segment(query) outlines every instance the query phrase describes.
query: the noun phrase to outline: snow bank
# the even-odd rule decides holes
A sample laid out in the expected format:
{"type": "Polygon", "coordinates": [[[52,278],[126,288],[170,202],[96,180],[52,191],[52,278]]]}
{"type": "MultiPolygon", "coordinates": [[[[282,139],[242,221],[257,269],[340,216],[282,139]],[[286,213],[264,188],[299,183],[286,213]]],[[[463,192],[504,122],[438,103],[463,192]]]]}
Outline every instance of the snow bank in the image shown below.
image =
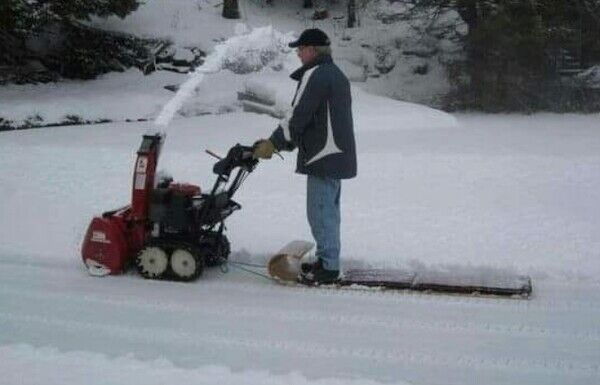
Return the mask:
{"type": "Polygon", "coordinates": [[[16,127],[28,121],[46,124],[64,122],[69,115],[79,117],[85,120],[97,120],[101,119],[120,120],[152,119],[172,94],[162,87],[166,85],[180,82],[181,75],[165,71],[146,76],[136,69],[131,69],[122,73],[110,73],[89,81],[67,80],[61,82],[36,85],[7,85],[0,88],[0,116],[13,122],[16,127]]]}
{"type": "MultiPolygon", "coordinates": [[[[372,94],[364,90],[355,82],[352,86],[352,104],[355,130],[359,132],[364,131],[377,131],[448,128],[457,127],[457,121],[452,115],[426,106],[392,99],[372,94]]],[[[284,115],[284,111],[290,108],[290,104],[295,90],[295,82],[289,78],[287,71],[274,71],[269,68],[260,73],[250,76],[244,83],[243,90],[262,99],[266,102],[274,103],[273,109],[284,115]]]]}
{"type": "Polygon", "coordinates": [[[98,28],[114,31],[129,33],[144,37],[169,39],[179,46],[191,46],[198,47],[205,51],[210,51],[217,40],[230,36],[234,30],[235,26],[239,21],[224,19],[221,15],[222,8],[220,0],[155,0],[143,2],[137,10],[123,19],[116,16],[105,18],[93,18],[91,24],[98,28]]]}
{"type": "Polygon", "coordinates": [[[380,131],[404,129],[406,130],[421,129],[453,128],[458,126],[456,118],[445,112],[428,107],[423,105],[395,100],[371,94],[355,86],[353,89],[353,106],[354,124],[357,131],[380,131]]]}
{"type": "MultiPolygon", "coordinates": [[[[115,358],[110,358],[102,354],[87,352],[73,352],[63,353],[54,348],[35,348],[29,345],[20,344],[17,345],[0,346],[0,368],[3,373],[3,383],[9,385],[34,385],[43,384],[47,385],[78,384],[97,385],[104,384],[119,385],[141,384],[150,385],[178,384],[213,385],[328,385],[377,385],[382,383],[364,379],[347,379],[337,378],[309,379],[298,373],[275,375],[265,371],[253,371],[233,372],[228,368],[221,366],[208,366],[192,369],[178,368],[165,358],[146,362],[137,359],[131,355],[115,358]]],[[[408,384],[404,382],[394,382],[399,385],[408,384]]]]}

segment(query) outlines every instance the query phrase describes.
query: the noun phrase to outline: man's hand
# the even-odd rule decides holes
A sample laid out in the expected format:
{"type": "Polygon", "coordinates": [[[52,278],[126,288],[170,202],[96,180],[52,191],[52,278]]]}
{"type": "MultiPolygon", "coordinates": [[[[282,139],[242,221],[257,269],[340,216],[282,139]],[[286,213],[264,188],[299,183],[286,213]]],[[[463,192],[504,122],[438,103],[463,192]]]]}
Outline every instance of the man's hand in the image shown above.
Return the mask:
{"type": "Polygon", "coordinates": [[[275,151],[274,144],[269,140],[259,140],[254,144],[254,148],[253,157],[263,159],[270,159],[275,151]]]}

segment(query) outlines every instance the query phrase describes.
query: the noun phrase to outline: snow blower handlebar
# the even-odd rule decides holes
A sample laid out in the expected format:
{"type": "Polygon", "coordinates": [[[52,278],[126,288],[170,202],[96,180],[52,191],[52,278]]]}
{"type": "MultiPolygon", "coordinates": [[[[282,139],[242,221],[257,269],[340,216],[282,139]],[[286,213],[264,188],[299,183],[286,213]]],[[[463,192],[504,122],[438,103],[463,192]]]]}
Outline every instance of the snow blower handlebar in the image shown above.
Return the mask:
{"type": "Polygon", "coordinates": [[[250,146],[245,146],[237,144],[229,150],[227,156],[219,160],[213,167],[213,172],[218,175],[222,175],[229,176],[233,169],[239,167],[250,172],[252,171],[258,162],[258,160],[253,157],[254,148],[250,146]]]}
{"type": "Polygon", "coordinates": [[[252,172],[258,163],[258,160],[253,157],[254,147],[237,144],[228,151],[227,156],[216,162],[213,167],[213,172],[218,175],[217,179],[210,194],[214,196],[225,189],[227,190],[227,195],[230,199],[241,185],[250,172],[252,172]],[[237,168],[239,169],[228,188],[225,187],[229,181],[231,172],[237,168]]]}

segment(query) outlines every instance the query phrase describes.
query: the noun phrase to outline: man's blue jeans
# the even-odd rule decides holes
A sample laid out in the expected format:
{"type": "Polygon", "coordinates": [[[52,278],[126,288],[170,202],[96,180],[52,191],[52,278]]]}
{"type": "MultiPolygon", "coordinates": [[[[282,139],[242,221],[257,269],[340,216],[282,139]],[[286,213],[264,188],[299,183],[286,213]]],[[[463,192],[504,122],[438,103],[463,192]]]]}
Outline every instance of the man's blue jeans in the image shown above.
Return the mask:
{"type": "Polygon", "coordinates": [[[307,214],[308,220],[312,233],[317,245],[316,256],[323,261],[323,267],[327,270],[340,270],[340,206],[341,180],[308,175],[307,180],[307,214]]]}

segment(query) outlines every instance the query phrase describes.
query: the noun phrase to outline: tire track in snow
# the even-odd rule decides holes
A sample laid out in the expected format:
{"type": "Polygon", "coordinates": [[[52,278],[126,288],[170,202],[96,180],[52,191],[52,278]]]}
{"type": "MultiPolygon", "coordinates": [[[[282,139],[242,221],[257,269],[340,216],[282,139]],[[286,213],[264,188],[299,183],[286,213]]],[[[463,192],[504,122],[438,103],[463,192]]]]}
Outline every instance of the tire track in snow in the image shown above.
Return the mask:
{"type": "Polygon", "coordinates": [[[529,312],[533,310],[543,310],[562,311],[583,310],[600,313],[599,301],[575,300],[571,299],[555,300],[535,296],[528,300],[488,296],[477,296],[428,293],[406,290],[384,290],[368,288],[329,288],[325,287],[317,288],[276,284],[252,284],[233,281],[213,281],[204,283],[215,288],[221,292],[228,291],[240,293],[252,293],[258,296],[275,291],[293,292],[298,295],[325,297],[351,297],[355,299],[363,299],[371,303],[375,302],[391,304],[430,304],[448,306],[458,305],[467,307],[496,309],[501,308],[508,309],[512,312],[529,312]]]}
{"type": "MultiPolygon", "coordinates": [[[[535,319],[551,315],[557,310],[546,307],[530,307],[507,318],[507,323],[469,322],[469,314],[488,313],[510,315],[523,301],[471,297],[461,298],[413,293],[369,291],[346,291],[272,285],[263,281],[251,281],[246,277],[233,274],[224,277],[213,271],[195,284],[184,284],[150,281],[131,276],[94,279],[70,270],[29,267],[0,269],[0,299],[5,295],[14,304],[0,308],[0,330],[33,329],[33,333],[51,330],[80,338],[96,338],[104,344],[117,344],[119,349],[129,349],[137,344],[149,343],[151,353],[167,344],[176,352],[188,347],[194,355],[205,355],[222,348],[221,360],[241,350],[258,357],[271,354],[293,360],[295,355],[309,361],[320,357],[348,367],[351,372],[372,373],[365,365],[393,373],[416,371],[417,375],[437,366],[450,375],[459,375],[461,369],[501,371],[507,376],[522,378],[533,371],[544,378],[568,376],[562,383],[592,383],[587,378],[600,378],[598,366],[589,353],[579,354],[580,358],[547,355],[540,349],[531,349],[532,354],[516,358],[506,349],[481,356],[468,351],[455,351],[434,346],[401,349],[391,341],[366,349],[359,338],[342,343],[338,334],[329,340],[332,345],[297,337],[294,341],[262,331],[256,335],[226,332],[226,328],[214,327],[223,321],[228,325],[283,325],[296,323],[319,329],[324,323],[346,326],[348,336],[363,335],[370,330],[385,330],[377,338],[396,332],[408,332],[417,336],[437,335],[458,341],[471,333],[481,333],[497,342],[507,338],[492,338],[497,335],[513,336],[510,328],[517,328],[515,339],[540,337],[550,345],[564,344],[568,346],[581,345],[588,353],[597,340],[599,331],[586,328],[589,333],[523,324],[520,317],[536,310],[535,319]],[[419,310],[440,308],[460,318],[449,321],[437,321],[433,318],[409,320],[399,312],[377,311],[396,306],[406,309],[407,305],[419,314],[427,314],[419,310]],[[199,320],[199,327],[204,319],[208,326],[198,333],[187,323],[181,331],[165,326],[169,314],[181,312],[199,320]],[[159,311],[160,325],[138,329],[139,322],[133,323],[127,316],[137,314],[141,320],[148,316],[131,310],[147,311],[151,315],[159,311]],[[19,314],[23,311],[17,304],[38,301],[31,306],[38,314],[19,314]],[[61,315],[61,308],[75,309],[86,308],[86,304],[93,305],[81,313],[61,315]],[[319,304],[300,311],[288,308],[294,303],[319,304]],[[319,310],[336,304],[338,316],[319,310]],[[159,293],[160,297],[143,302],[145,293],[159,293]],[[84,319],[95,314],[104,314],[97,321],[84,319]],[[119,313],[121,322],[110,317],[112,313],[119,313]],[[50,310],[47,317],[41,315],[48,306],[50,310]],[[58,305],[56,310],[52,309],[53,301],[58,305]],[[370,306],[357,312],[360,306],[370,306]],[[569,338],[578,342],[569,344],[569,338]]],[[[595,317],[598,307],[580,307],[578,316],[595,317]]],[[[541,341],[530,341],[534,345],[541,341]]]]}
{"type": "MultiPolygon", "coordinates": [[[[226,292],[241,290],[245,295],[260,294],[255,297],[283,297],[289,294],[313,299],[315,295],[333,298],[338,296],[349,297],[354,301],[358,298],[367,299],[371,307],[375,302],[384,305],[394,304],[404,306],[411,304],[423,305],[422,297],[426,297],[425,303],[456,309],[463,308],[465,304],[485,307],[496,305],[496,299],[471,297],[466,298],[442,297],[424,294],[416,293],[369,291],[340,291],[336,289],[321,289],[252,283],[242,283],[233,281],[218,281],[214,280],[200,282],[204,291],[210,291],[212,299],[216,301],[218,296],[222,297],[222,302],[219,307],[241,313],[248,317],[258,317],[263,310],[257,312],[255,307],[235,307],[224,305],[233,297],[226,292]],[[419,300],[414,301],[415,295],[419,300]]],[[[272,318],[284,321],[331,322],[352,326],[375,326],[389,330],[405,329],[478,331],[483,333],[512,335],[516,333],[522,336],[556,336],[587,341],[600,341],[600,330],[577,331],[568,331],[529,324],[521,322],[506,324],[491,322],[470,322],[466,316],[456,321],[437,321],[411,320],[389,316],[367,317],[363,315],[346,314],[342,317],[327,316],[319,312],[295,311],[287,309],[283,313],[280,305],[269,313],[272,318]]],[[[125,307],[136,307],[150,310],[154,305],[114,299],[118,292],[110,293],[110,298],[97,298],[96,294],[89,295],[81,291],[75,296],[68,292],[54,297],[61,300],[67,298],[78,301],[85,300],[125,307]]],[[[193,292],[188,294],[185,305],[171,302],[162,302],[153,308],[158,310],[169,309],[186,312],[190,299],[189,294],[197,295],[193,292]]],[[[553,312],[565,310],[555,304],[562,301],[554,301],[542,306],[530,306],[530,302],[526,302],[526,308],[529,313],[540,309],[553,312]]],[[[29,290],[30,296],[35,296],[35,291],[25,288],[14,290],[12,285],[5,285],[12,279],[10,274],[2,280],[5,293],[10,291],[14,295],[22,295],[29,290]]],[[[593,313],[598,310],[597,303],[580,304],[579,311],[584,311],[588,316],[593,317],[593,313]]],[[[133,281],[124,281],[131,287],[141,286],[141,290],[153,285],[153,281],[137,279],[133,281]]],[[[174,284],[160,289],[172,289],[174,295],[180,297],[181,293],[175,291],[184,287],[198,287],[193,284],[174,284]]],[[[511,304],[519,307],[523,306],[520,301],[499,299],[501,305],[511,304]]],[[[224,315],[228,312],[214,307],[203,311],[224,315]]],[[[44,285],[57,284],[59,291],[64,285],[61,280],[50,281],[44,285]]],[[[31,282],[20,277],[14,281],[21,284],[26,280],[30,286],[31,282]]],[[[95,279],[84,276],[78,281],[85,282],[95,279]]],[[[113,278],[131,280],[131,277],[113,278]]],[[[514,312],[514,307],[510,306],[509,310],[514,312]]],[[[573,304],[567,307],[572,310],[573,304]]],[[[47,289],[44,293],[50,293],[47,289]]]]}
{"type": "Polygon", "coordinates": [[[313,358],[335,359],[341,358],[389,364],[395,366],[411,364],[434,366],[472,368],[492,370],[531,372],[555,373],[584,376],[600,376],[600,368],[598,364],[583,365],[576,361],[562,360],[553,360],[517,359],[505,357],[494,359],[465,355],[452,359],[446,354],[438,355],[407,349],[344,348],[311,342],[267,339],[244,339],[228,337],[226,333],[192,333],[163,328],[148,328],[142,327],[130,328],[119,325],[84,322],[59,318],[28,315],[20,315],[0,314],[0,320],[21,324],[25,323],[39,325],[45,330],[60,328],[70,331],[77,331],[98,337],[98,332],[120,340],[142,340],[146,342],[150,340],[154,343],[198,348],[206,352],[208,343],[220,347],[225,346],[236,349],[241,348],[261,351],[265,349],[290,352],[313,358]]]}
{"type": "Polygon", "coordinates": [[[478,333],[526,337],[542,337],[551,336],[555,339],[579,340],[583,343],[600,342],[600,330],[586,331],[568,331],[519,323],[502,324],[498,323],[479,323],[461,319],[457,321],[413,320],[394,316],[355,314],[332,315],[307,309],[300,310],[292,310],[278,306],[274,306],[269,309],[262,307],[222,303],[217,306],[205,306],[191,307],[189,302],[183,304],[164,301],[140,302],[131,297],[119,299],[87,294],[75,294],[55,292],[42,292],[25,288],[14,289],[10,286],[0,284],[3,295],[9,295],[13,298],[21,298],[27,301],[35,300],[44,301],[76,302],[82,305],[94,305],[99,304],[129,309],[135,309],[159,313],[174,312],[181,314],[220,317],[230,317],[233,313],[238,318],[248,318],[276,320],[280,322],[285,322],[337,324],[343,326],[359,328],[385,330],[393,332],[404,330],[415,330],[457,332],[469,334],[478,333]]]}
{"type": "MultiPolygon", "coordinates": [[[[227,291],[238,293],[253,293],[260,297],[266,293],[281,292],[288,293],[293,291],[294,295],[317,297],[351,297],[356,300],[361,299],[371,303],[376,302],[394,304],[431,304],[452,307],[456,305],[475,308],[508,309],[512,312],[526,313],[539,310],[548,310],[565,312],[582,310],[597,313],[600,319],[600,295],[598,300],[561,299],[557,300],[539,296],[534,285],[534,296],[528,300],[501,297],[456,295],[416,292],[407,290],[384,290],[369,288],[316,288],[278,284],[274,282],[262,281],[245,282],[238,279],[240,273],[229,273],[226,277],[220,277],[200,278],[199,282],[182,284],[194,288],[198,285],[202,285],[205,290],[217,289],[220,294],[227,291]],[[235,275],[234,280],[229,275],[235,275]]],[[[51,274],[73,276],[74,269],[58,269],[54,267],[44,266],[50,270],[45,272],[44,276],[51,274]]],[[[136,279],[140,282],[147,282],[134,275],[123,275],[121,279],[136,279]]],[[[98,279],[93,277],[82,276],[82,279],[98,279]]],[[[37,270],[31,264],[27,264],[33,270],[37,270]]],[[[13,276],[8,274],[7,280],[13,276]]],[[[20,275],[24,272],[19,269],[20,275]]],[[[81,269],[82,274],[86,273],[81,269]]],[[[219,273],[213,271],[209,273],[219,273]]]]}

